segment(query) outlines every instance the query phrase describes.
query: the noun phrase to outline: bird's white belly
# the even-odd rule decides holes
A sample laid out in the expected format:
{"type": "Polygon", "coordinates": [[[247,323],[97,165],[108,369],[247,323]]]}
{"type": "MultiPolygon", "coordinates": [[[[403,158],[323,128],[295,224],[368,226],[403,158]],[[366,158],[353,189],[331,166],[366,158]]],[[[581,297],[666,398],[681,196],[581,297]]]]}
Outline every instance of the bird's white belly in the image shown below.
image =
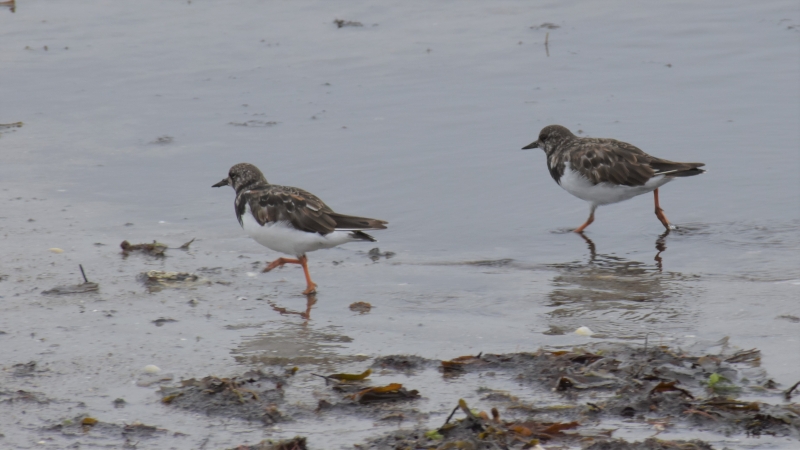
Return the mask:
{"type": "Polygon", "coordinates": [[[331,248],[353,240],[348,231],[335,231],[323,236],[318,233],[311,233],[294,229],[288,221],[269,223],[261,226],[252,215],[248,206],[242,218],[242,227],[249,236],[262,245],[275,251],[294,256],[300,256],[308,252],[326,248],[331,248]]]}
{"type": "Polygon", "coordinates": [[[672,180],[672,178],[659,175],[652,178],[643,186],[632,186],[616,185],[609,183],[599,183],[595,185],[578,172],[571,169],[569,163],[566,163],[564,173],[559,181],[560,186],[573,195],[584,200],[596,205],[603,205],[610,204],[626,200],[639,195],[651,192],[663,185],[672,180]]]}

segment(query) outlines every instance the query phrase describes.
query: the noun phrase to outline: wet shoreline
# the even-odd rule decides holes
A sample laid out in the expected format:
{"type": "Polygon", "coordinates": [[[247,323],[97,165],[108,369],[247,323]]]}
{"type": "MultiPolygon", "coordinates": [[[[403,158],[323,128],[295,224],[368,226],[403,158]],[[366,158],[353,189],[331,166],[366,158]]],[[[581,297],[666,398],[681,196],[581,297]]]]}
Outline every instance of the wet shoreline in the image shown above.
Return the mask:
{"type": "MultiPolygon", "coordinates": [[[[498,438],[513,427],[545,448],[592,446],[569,435],[614,427],[611,437],[656,448],[661,441],[717,448],[793,448],[798,437],[768,418],[758,426],[750,415],[724,432],[717,425],[759,401],[759,415],[794,406],[778,394],[797,381],[800,311],[796,300],[800,286],[797,145],[800,12],[792,1],[661,4],[639,9],[615,0],[596,3],[463,2],[459,4],[304,2],[143,2],[128,5],[91,0],[78,4],[32,1],[1,8],[0,91],[0,315],[0,448],[110,447],[217,449],[304,437],[308,448],[346,448],[498,438]],[[305,298],[302,271],[289,267],[261,274],[264,265],[278,256],[248,239],[235,220],[232,192],[209,188],[239,161],[256,164],[271,182],[313,191],[335,210],[388,220],[375,245],[352,244],[308,255],[318,294],[305,298]],[[519,151],[543,126],[557,122],[585,136],[614,137],[670,160],[705,162],[709,173],[664,186],[660,202],[678,229],[665,236],[645,195],[600,209],[585,238],[565,231],[585,220],[588,206],[563,191],[549,175],[541,152],[519,151]],[[712,401],[710,368],[671,387],[681,390],[649,391],[672,378],[642,380],[633,418],[621,416],[605,396],[620,385],[553,391],[560,378],[526,379],[523,371],[563,350],[597,355],[603,345],[620,354],[609,358],[713,357],[757,348],[761,367],[721,362],[737,389],[727,407],[712,401]],[[184,387],[271,415],[271,424],[179,407],[162,401],[166,390],[184,387]],[[419,394],[380,406],[359,404],[316,375],[365,373],[373,372],[355,387],[400,385],[419,394]],[[379,365],[391,355],[421,364],[415,372],[379,365]],[[441,362],[468,355],[463,372],[443,374],[441,362]],[[775,382],[759,390],[741,374],[775,382]],[[122,242],[152,245],[144,252],[119,248],[122,242]],[[646,412],[652,401],[674,408],[646,412]],[[469,427],[483,428],[484,437],[468,435],[469,427]],[[729,349],[710,345],[729,336],[729,349]],[[422,442],[431,430],[443,437],[422,442]]],[[[564,367],[573,386],[617,380],[577,379],[588,364],[564,367]]],[[[402,395],[399,388],[373,394],[402,395]]]]}

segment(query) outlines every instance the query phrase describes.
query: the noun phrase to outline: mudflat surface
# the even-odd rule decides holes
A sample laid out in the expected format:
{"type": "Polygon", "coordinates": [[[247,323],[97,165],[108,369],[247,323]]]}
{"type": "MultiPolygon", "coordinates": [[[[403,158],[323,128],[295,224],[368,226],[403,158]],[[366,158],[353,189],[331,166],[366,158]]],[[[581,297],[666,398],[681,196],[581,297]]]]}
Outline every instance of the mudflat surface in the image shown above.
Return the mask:
{"type": "MultiPolygon", "coordinates": [[[[444,376],[439,361],[466,355],[523,353],[598,344],[661,345],[699,357],[728,335],[728,351],[759,349],[759,365],[775,388],[736,392],[738,400],[785,405],[777,393],[797,382],[800,363],[800,181],[797,160],[800,116],[800,9],[795,2],[684,2],[635,8],[623,2],[494,2],[353,4],[345,2],[30,2],[0,9],[0,342],[0,448],[114,447],[212,449],[304,435],[310,448],[344,448],[385,438],[386,431],[438,430],[461,398],[476,410],[505,409],[479,388],[503,390],[530,403],[586,405],[585,398],[550,397],[549,387],[517,381],[515,371],[444,376]],[[302,296],[303,274],[296,266],[261,274],[260,268],[279,256],[247,239],[234,218],[231,189],[210,189],[238,161],[257,164],[271,182],[301,187],[316,194],[337,211],[388,220],[390,229],[374,233],[378,244],[352,244],[308,255],[319,293],[312,300],[302,296]],[[584,238],[566,231],[584,221],[589,207],[560,189],[548,175],[541,150],[519,151],[550,123],[561,124],[584,136],[615,137],[671,161],[705,161],[708,174],[676,181],[660,189],[662,206],[679,229],[663,237],[649,195],[601,208],[584,238]],[[400,383],[421,396],[404,402],[406,420],[378,420],[396,413],[317,413],[321,399],[333,404],[344,395],[313,374],[361,373],[370,366],[372,386],[400,383]],[[244,388],[255,392],[273,421],[197,411],[161,400],[188,379],[238,402],[256,401],[244,388]],[[412,374],[372,366],[388,355],[411,355],[429,362],[412,374]],[[121,251],[123,241],[166,244],[163,257],[121,251]],[[261,387],[225,382],[253,371],[264,373],[261,387]],[[371,303],[369,313],[350,310],[353,302],[371,303]],[[158,271],[191,274],[160,280],[158,271]],[[593,330],[591,338],[573,333],[580,326],[593,330]],[[359,22],[362,26],[337,26],[335,19],[359,22]],[[84,285],[79,263],[96,287],[84,285]]],[[[651,422],[618,420],[613,439],[705,440],[716,448],[793,448],[798,441],[791,434],[754,438],[741,428],[729,433],[687,421],[659,430],[651,422]]],[[[551,445],[581,446],[567,440],[551,445]]]]}

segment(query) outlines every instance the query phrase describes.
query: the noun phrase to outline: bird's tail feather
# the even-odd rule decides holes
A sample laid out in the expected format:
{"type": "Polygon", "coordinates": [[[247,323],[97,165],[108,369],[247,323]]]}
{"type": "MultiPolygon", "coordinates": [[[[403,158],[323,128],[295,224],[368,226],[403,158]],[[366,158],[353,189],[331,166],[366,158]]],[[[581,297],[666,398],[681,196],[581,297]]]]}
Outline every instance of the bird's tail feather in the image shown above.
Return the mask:
{"type": "Polygon", "coordinates": [[[357,230],[350,233],[350,237],[357,241],[361,241],[378,242],[375,238],[368,234],[357,230]]]}
{"type": "Polygon", "coordinates": [[[698,175],[706,172],[706,170],[699,168],[705,165],[704,163],[681,163],[664,160],[656,160],[650,163],[650,165],[655,171],[655,175],[664,175],[672,177],[684,177],[698,175]]]}
{"type": "Polygon", "coordinates": [[[375,230],[386,229],[388,222],[381,220],[361,217],[344,215],[336,213],[334,213],[329,216],[334,219],[336,223],[335,228],[341,230],[375,230]]]}
{"type": "Polygon", "coordinates": [[[668,172],[663,174],[675,177],[685,177],[697,175],[701,174],[706,172],[706,170],[698,168],[690,168],[692,169],[673,171],[675,172],[668,172]]]}

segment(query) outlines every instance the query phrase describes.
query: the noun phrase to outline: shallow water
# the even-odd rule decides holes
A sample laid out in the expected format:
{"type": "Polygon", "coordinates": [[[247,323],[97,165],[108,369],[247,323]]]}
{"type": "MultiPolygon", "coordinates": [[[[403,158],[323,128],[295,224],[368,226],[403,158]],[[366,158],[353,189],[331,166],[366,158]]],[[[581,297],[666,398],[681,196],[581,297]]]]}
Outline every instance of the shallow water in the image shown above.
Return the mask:
{"type": "MultiPolygon", "coordinates": [[[[141,421],[190,435],[168,445],[194,449],[216,427],[210,446],[222,447],[282,434],[238,424],[206,423],[162,408],[152,391],[131,385],[143,365],[155,364],[181,378],[240,373],[250,362],[356,367],[364,357],[401,353],[448,359],[461,354],[516,351],[587,342],[571,331],[587,325],[598,339],[655,340],[684,343],[729,337],[736,346],[762,349],[764,367],[783,385],[795,383],[800,362],[800,324],[779,316],[800,316],[800,162],[800,9],[795,2],[682,2],[632,8],[621,2],[493,2],[358,4],[331,2],[35,2],[0,9],[0,123],[24,122],[24,127],[0,129],[0,251],[0,360],[5,368],[32,360],[49,367],[43,381],[13,380],[15,389],[35,389],[60,400],[83,401],[88,407],[2,419],[5,444],[26,448],[42,440],[40,427],[86,411],[110,421],[141,421]],[[360,244],[309,254],[312,274],[320,287],[310,320],[274,312],[273,306],[304,312],[302,274],[296,267],[258,275],[260,265],[278,256],[246,239],[233,216],[231,189],[211,189],[232,164],[245,161],[258,165],[271,182],[302,187],[318,195],[337,211],[389,220],[389,230],[375,232],[381,249],[397,255],[374,263],[360,244]],[[584,222],[589,207],[560,189],[548,175],[541,151],[519,151],[549,123],[560,123],[583,135],[621,139],[668,160],[706,162],[707,175],[677,180],[661,189],[662,206],[679,229],[662,238],[649,195],[600,209],[585,238],[563,231],[584,222]],[[151,269],[196,272],[221,285],[147,293],[135,276],[151,269]],[[170,249],[166,260],[119,256],[118,242],[165,242],[175,247],[196,236],[189,253],[170,249]],[[39,291],[80,281],[79,263],[101,287],[97,295],[52,297],[39,291]],[[370,301],[374,310],[362,316],[346,308],[352,301],[370,301]],[[360,21],[364,27],[336,28],[335,18],[360,21]],[[131,405],[118,411],[109,402],[121,395],[131,405]],[[157,328],[151,322],[161,316],[179,320],[157,328]],[[559,28],[531,28],[549,21],[559,28]]],[[[330,423],[311,431],[299,424],[285,433],[309,433],[317,446],[330,430],[360,430],[340,435],[344,446],[375,432],[370,423],[330,423]]],[[[453,393],[430,394],[432,411],[466,395],[453,385],[453,393]]]]}

